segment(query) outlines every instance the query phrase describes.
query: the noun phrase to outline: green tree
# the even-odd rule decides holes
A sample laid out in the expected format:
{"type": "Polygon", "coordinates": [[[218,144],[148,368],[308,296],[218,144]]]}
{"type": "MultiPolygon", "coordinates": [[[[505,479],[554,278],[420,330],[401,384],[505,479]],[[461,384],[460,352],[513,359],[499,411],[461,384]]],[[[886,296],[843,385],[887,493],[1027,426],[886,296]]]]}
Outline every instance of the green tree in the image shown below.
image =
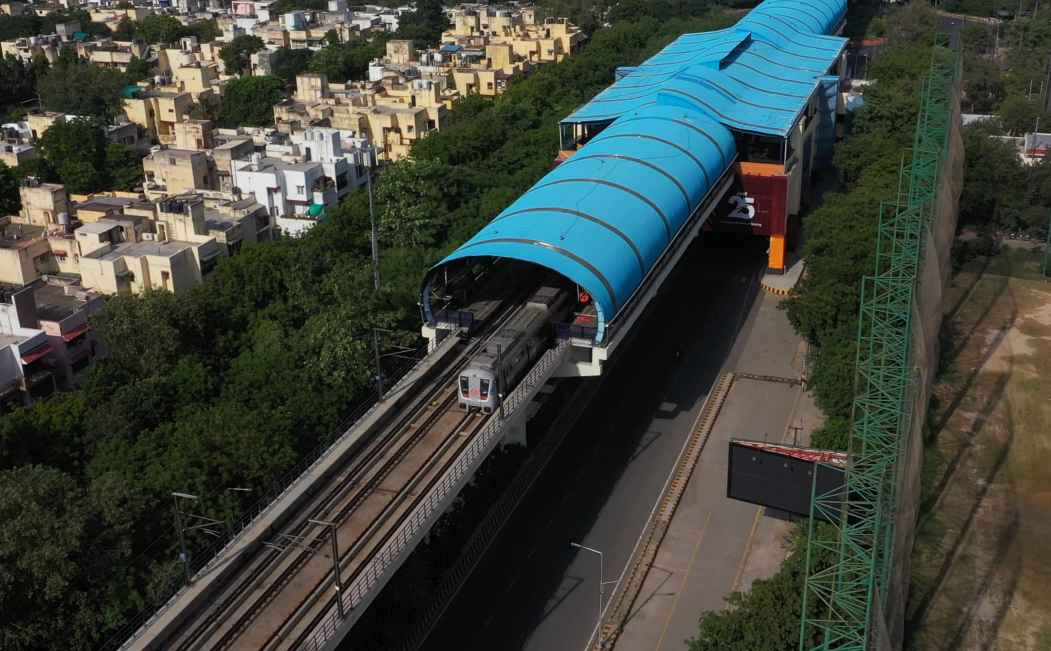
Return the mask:
{"type": "Polygon", "coordinates": [[[131,41],[135,39],[137,34],[136,24],[128,16],[124,16],[119,21],[116,28],[113,33],[114,39],[120,41],[131,41]]]}
{"type": "Polygon", "coordinates": [[[178,19],[172,16],[157,14],[150,14],[143,19],[136,30],[137,36],[151,44],[172,43],[176,41],[186,34],[186,28],[178,19]]]}
{"type": "Polygon", "coordinates": [[[108,178],[106,163],[106,139],[101,125],[96,121],[85,119],[72,119],[55,123],[41,135],[39,141],[40,153],[70,193],[88,193],[106,189],[108,178]]]}
{"type": "Polygon", "coordinates": [[[369,62],[383,54],[385,50],[385,39],[377,36],[369,40],[357,40],[344,44],[329,44],[315,53],[310,64],[310,68],[313,72],[324,74],[329,80],[342,83],[344,81],[364,78],[368,68],[369,62]]]}
{"type": "Polygon", "coordinates": [[[141,186],[143,178],[142,157],[139,153],[130,147],[117,143],[109,143],[105,150],[105,168],[111,189],[129,191],[141,186]]]}
{"type": "Polygon", "coordinates": [[[449,23],[444,8],[442,0],[417,0],[414,11],[404,13],[400,16],[397,37],[401,39],[412,39],[419,45],[434,45],[439,42],[442,32],[449,28],[449,23]]]}
{"type": "MultiPolygon", "coordinates": [[[[748,592],[734,592],[727,599],[727,609],[705,613],[700,619],[697,636],[687,642],[689,651],[795,651],[799,644],[799,617],[802,610],[802,597],[806,571],[807,541],[799,527],[794,533],[791,552],[776,574],[769,578],[756,580],[748,592]]],[[[817,550],[811,561],[818,567],[826,567],[832,563],[834,551],[817,550]]],[[[813,616],[819,616],[822,605],[811,600],[808,606],[813,616]]]]}
{"type": "Polygon", "coordinates": [[[1041,117],[1043,113],[1038,102],[1028,99],[1021,95],[1011,95],[1002,102],[999,111],[999,117],[1002,124],[1008,132],[1019,136],[1035,130],[1037,126],[1037,119],[1041,117]]]}
{"type": "Polygon", "coordinates": [[[221,31],[215,19],[196,21],[187,26],[185,35],[195,35],[200,43],[208,43],[213,41],[221,35],[221,31]]]}
{"type": "Polygon", "coordinates": [[[252,35],[241,35],[236,37],[228,44],[222,47],[220,51],[220,57],[224,63],[227,74],[242,74],[250,67],[250,55],[265,48],[265,44],[259,37],[252,35]]]}
{"type": "Polygon", "coordinates": [[[0,606],[4,613],[4,626],[0,628],[0,646],[13,650],[51,648],[60,640],[65,648],[89,648],[93,639],[97,622],[94,608],[83,579],[84,545],[90,517],[83,494],[74,479],[58,470],[41,466],[23,466],[15,469],[0,471],[0,517],[5,525],[0,530],[0,606]]]}
{"type": "Polygon", "coordinates": [[[125,72],[128,82],[133,83],[146,80],[151,75],[151,67],[148,61],[134,56],[129,63],[125,72]]]}
{"type": "Polygon", "coordinates": [[[283,79],[288,84],[294,83],[296,76],[309,69],[314,53],[308,49],[279,48],[272,55],[271,64],[272,74],[283,79]]]}
{"type": "Polygon", "coordinates": [[[273,106],[284,98],[285,82],[279,78],[271,76],[253,76],[231,80],[226,86],[220,120],[221,125],[232,127],[240,125],[253,126],[265,126],[273,123],[273,106]]]}
{"type": "Polygon", "coordinates": [[[18,178],[14,171],[4,163],[0,161],[0,216],[11,215],[17,214],[21,208],[20,199],[18,178]]]}
{"type": "Polygon", "coordinates": [[[380,213],[379,225],[384,242],[400,247],[432,246],[445,229],[445,201],[450,195],[449,181],[452,177],[451,171],[437,161],[406,159],[389,165],[384,172],[384,183],[377,189],[377,196],[383,208],[380,213]]]}
{"type": "Polygon", "coordinates": [[[34,68],[11,56],[0,57],[0,88],[5,89],[0,99],[0,111],[4,111],[10,108],[14,108],[35,97],[35,72],[34,68]]]}
{"type": "Polygon", "coordinates": [[[44,107],[49,110],[67,113],[78,116],[98,118],[107,122],[120,113],[122,104],[121,93],[126,84],[125,76],[117,71],[103,68],[79,61],[71,64],[56,64],[38,81],[37,89],[44,107]]]}

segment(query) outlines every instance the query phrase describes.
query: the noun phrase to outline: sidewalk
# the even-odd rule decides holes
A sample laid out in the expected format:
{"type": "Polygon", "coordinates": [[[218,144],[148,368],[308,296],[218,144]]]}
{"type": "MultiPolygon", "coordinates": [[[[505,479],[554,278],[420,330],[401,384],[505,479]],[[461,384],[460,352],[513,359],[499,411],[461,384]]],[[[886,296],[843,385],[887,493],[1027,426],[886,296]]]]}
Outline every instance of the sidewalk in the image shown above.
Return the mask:
{"type": "MultiPolygon", "coordinates": [[[[746,589],[755,580],[775,573],[786,553],[783,541],[791,523],[766,516],[762,508],[726,498],[728,441],[734,437],[791,442],[796,435],[800,444],[809,441],[809,434],[821,421],[821,413],[799,385],[739,378],[733,384],[690,479],[680,503],[615,646],[618,651],[683,649],[684,641],[696,634],[698,617],[706,610],[722,609],[726,597],[734,590],[746,589]],[[797,435],[789,426],[802,427],[797,435]]],[[[804,347],[778,306],[779,297],[767,294],[759,300],[750,331],[743,334],[724,371],[789,378],[800,377],[804,347]]]]}

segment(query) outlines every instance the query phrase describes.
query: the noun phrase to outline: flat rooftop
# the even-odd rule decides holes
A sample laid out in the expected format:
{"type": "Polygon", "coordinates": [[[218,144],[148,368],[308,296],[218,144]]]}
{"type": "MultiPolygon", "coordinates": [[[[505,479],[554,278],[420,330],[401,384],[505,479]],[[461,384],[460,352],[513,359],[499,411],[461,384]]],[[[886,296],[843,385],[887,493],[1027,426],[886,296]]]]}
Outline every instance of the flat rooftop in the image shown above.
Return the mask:
{"type": "Polygon", "coordinates": [[[121,225],[114,221],[104,219],[96,222],[86,223],[76,229],[76,232],[99,234],[105,233],[115,228],[119,228],[121,225]]]}
{"type": "Polygon", "coordinates": [[[73,295],[67,295],[63,287],[49,284],[44,284],[36,288],[34,294],[36,305],[37,315],[40,320],[51,321],[60,321],[72,315],[82,308],[88,302],[73,295]]]}
{"type": "Polygon", "coordinates": [[[134,204],[137,200],[121,197],[94,197],[84,202],[74,204],[74,210],[101,211],[108,211],[116,209],[122,209],[127,206],[134,204]]]}
{"type": "Polygon", "coordinates": [[[102,260],[113,261],[125,256],[135,257],[148,256],[169,257],[192,247],[193,243],[178,241],[170,241],[166,242],[147,242],[125,243],[119,244],[105,253],[93,252],[87,257],[96,257],[102,260]]]}
{"type": "Polygon", "coordinates": [[[10,224],[3,226],[0,230],[0,249],[17,249],[25,247],[30,243],[42,237],[45,230],[43,227],[23,224],[10,224]]]}

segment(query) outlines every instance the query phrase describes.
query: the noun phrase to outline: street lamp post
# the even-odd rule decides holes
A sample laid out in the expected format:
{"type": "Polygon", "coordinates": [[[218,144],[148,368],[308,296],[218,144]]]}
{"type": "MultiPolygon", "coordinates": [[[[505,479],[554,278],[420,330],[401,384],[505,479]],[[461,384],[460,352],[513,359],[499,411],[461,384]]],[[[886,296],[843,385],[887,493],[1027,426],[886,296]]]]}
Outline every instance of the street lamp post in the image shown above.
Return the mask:
{"type": "Polygon", "coordinates": [[[604,555],[602,551],[573,542],[570,542],[571,546],[597,555],[599,558],[600,567],[598,597],[598,608],[595,629],[599,644],[601,647],[603,634],[601,628],[604,597],[604,588],[607,583],[615,583],[615,581],[606,582],[604,572],[604,555]]]}
{"type": "Polygon", "coordinates": [[[327,527],[330,533],[335,587],[337,605],[337,609],[340,619],[345,619],[345,611],[342,599],[342,588],[343,586],[341,578],[337,536],[337,528],[335,522],[312,519],[308,521],[315,525],[327,527]]]}
{"type": "MultiPolygon", "coordinates": [[[[374,213],[374,206],[371,170],[375,156],[375,147],[370,143],[367,152],[369,160],[366,169],[366,181],[368,196],[371,235],[370,233],[371,253],[373,270],[374,290],[378,295],[380,288],[380,276],[377,226],[374,213]]],[[[378,399],[383,400],[384,392],[382,369],[380,363],[380,355],[379,338],[377,330],[373,327],[373,345],[377,377],[378,399]]]]}

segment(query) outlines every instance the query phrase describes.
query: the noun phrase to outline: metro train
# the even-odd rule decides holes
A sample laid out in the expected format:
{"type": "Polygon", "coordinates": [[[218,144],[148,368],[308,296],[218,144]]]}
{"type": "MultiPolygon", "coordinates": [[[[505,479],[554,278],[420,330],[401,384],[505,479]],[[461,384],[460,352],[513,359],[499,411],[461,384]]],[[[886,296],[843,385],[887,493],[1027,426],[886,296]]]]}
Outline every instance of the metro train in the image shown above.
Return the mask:
{"type": "Polygon", "coordinates": [[[552,334],[552,324],[565,318],[573,306],[571,291],[546,285],[538,289],[521,309],[485,343],[484,347],[473,357],[459,377],[459,405],[467,410],[478,409],[485,413],[491,413],[499,407],[501,401],[547,348],[552,334]]]}

